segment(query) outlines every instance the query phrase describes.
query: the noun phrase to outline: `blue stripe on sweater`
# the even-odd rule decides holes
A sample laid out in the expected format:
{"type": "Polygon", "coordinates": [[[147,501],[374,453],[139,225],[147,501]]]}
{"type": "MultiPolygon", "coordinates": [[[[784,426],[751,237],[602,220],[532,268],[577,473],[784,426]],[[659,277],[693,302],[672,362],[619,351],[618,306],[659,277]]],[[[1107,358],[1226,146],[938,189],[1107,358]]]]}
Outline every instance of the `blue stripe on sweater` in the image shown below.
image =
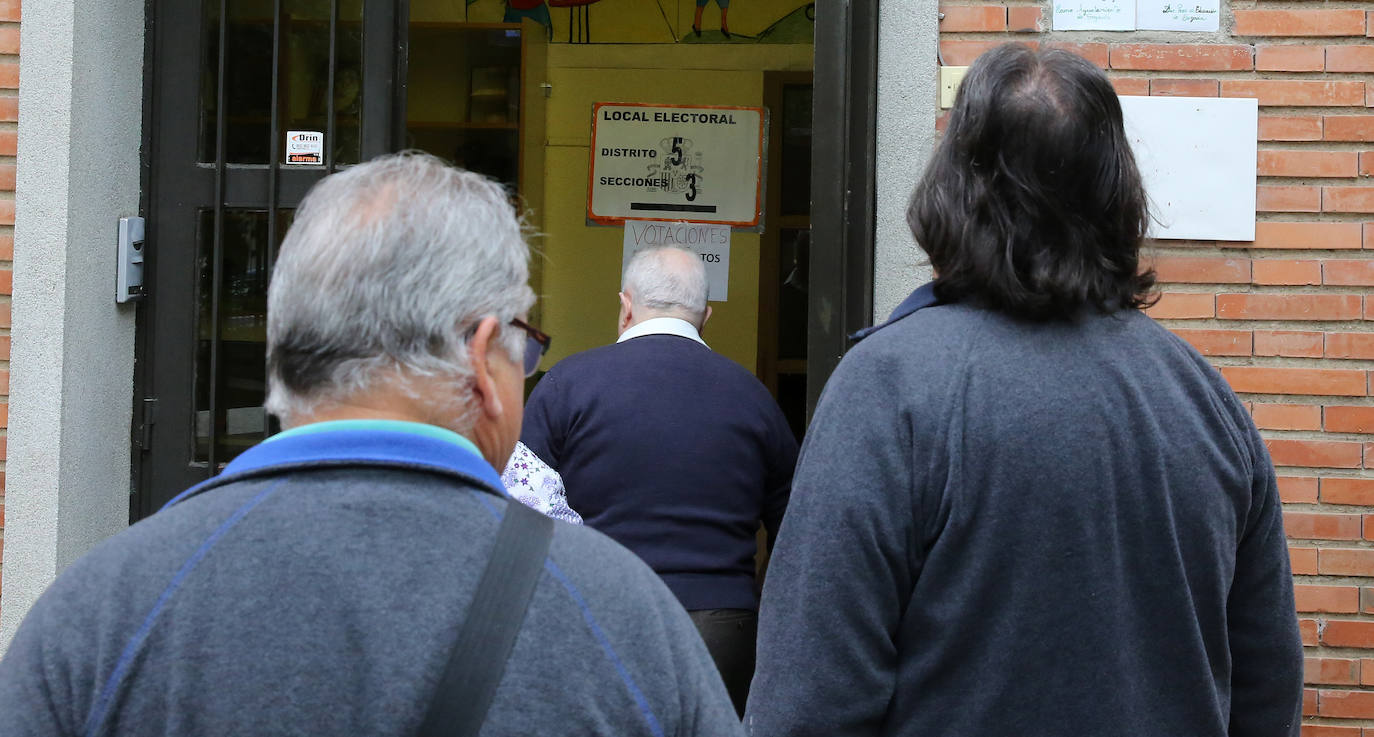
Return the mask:
{"type": "MultiPolygon", "coordinates": [[[[564,588],[579,608],[594,638],[602,648],[607,658],[620,676],[654,737],[664,737],[664,732],[647,699],[600,626],[589,606],[576,587],[550,558],[546,558],[544,567],[564,588]]],[[[481,502],[496,519],[501,520],[501,513],[486,498],[478,497],[481,502]]]]}
{"type": "Polygon", "coordinates": [[[199,547],[182,565],[149,611],[140,627],[129,640],[99,696],[88,715],[84,731],[85,737],[93,737],[98,734],[106,721],[113,698],[150,634],[155,622],[174,594],[195,568],[206,556],[216,543],[221,539],[250,512],[282,486],[287,479],[281,479],[269,485],[229,516],[199,547]]]}

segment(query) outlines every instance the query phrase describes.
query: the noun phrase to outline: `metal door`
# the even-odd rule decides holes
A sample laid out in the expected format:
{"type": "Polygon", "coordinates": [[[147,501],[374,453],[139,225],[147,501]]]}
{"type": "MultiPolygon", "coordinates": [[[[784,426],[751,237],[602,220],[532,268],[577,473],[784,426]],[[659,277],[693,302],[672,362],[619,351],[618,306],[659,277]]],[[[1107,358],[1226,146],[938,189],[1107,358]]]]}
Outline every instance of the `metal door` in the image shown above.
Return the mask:
{"type": "Polygon", "coordinates": [[[404,62],[395,0],[153,0],[146,65],[144,209],[148,219],[150,293],[140,310],[133,436],[135,474],[131,518],[146,517],[182,489],[212,475],[242,449],[264,438],[272,429],[262,408],[266,281],[280,238],[308,187],[333,170],[394,149],[397,136],[397,68],[404,62]],[[287,151],[288,133],[293,133],[300,150],[287,151]]]}

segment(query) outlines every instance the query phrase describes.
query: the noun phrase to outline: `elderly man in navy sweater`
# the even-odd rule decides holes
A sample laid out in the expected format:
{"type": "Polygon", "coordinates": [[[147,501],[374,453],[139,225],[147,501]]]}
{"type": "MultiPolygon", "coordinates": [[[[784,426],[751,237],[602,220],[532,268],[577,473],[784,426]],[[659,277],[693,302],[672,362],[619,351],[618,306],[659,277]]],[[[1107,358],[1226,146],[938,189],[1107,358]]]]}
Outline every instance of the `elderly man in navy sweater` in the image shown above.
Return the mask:
{"type": "Polygon", "coordinates": [[[634,551],[658,573],[692,616],[723,676],[735,706],[742,711],[753,671],[758,599],[755,579],[756,534],[761,522],[773,539],[786,506],[798,447],[784,416],[764,386],[744,368],[710,350],[700,336],[709,314],[706,274],[698,255],[671,246],[638,252],[627,266],[620,295],[619,341],[562,360],[537,384],[526,409],[522,441],[563,475],[569,503],[591,525],[634,551]]]}

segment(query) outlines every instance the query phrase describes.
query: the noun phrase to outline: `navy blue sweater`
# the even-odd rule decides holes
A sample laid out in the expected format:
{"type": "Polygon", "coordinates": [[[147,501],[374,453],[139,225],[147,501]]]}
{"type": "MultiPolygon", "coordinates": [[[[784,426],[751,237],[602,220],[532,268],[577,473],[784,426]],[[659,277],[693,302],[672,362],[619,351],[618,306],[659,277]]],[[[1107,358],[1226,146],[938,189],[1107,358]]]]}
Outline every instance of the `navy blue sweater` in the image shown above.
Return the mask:
{"type": "Polygon", "coordinates": [[[802,450],[791,502],[770,566],[760,615],[757,664],[745,724],[753,737],[984,736],[1286,737],[1298,735],[1302,695],[1302,655],[1274,468],[1248,414],[1224,380],[1195,350],[1139,312],[1085,316],[1076,322],[1024,323],[967,305],[922,308],[867,338],[845,357],[825,388],[802,450]]]}
{"type": "Polygon", "coordinates": [[[687,609],[757,608],[754,559],[759,523],[776,532],[787,503],[797,447],[785,418],[765,387],[745,369],[691,339],[667,335],[648,335],[571,356],[556,364],[535,387],[526,409],[522,441],[563,476],[569,503],[587,522],[639,555],[660,575],[687,609]]]}

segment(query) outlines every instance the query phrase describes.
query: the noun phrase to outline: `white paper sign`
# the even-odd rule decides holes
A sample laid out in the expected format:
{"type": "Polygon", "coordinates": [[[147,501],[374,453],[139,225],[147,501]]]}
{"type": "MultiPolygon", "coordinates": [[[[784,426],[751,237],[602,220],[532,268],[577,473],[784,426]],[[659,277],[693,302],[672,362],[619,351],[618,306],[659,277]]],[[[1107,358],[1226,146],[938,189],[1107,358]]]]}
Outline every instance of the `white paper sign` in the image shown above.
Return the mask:
{"type": "Polygon", "coordinates": [[[1136,13],[1134,0],[1056,0],[1053,4],[1053,30],[1092,30],[1127,31],[1135,29],[1136,13]]]}
{"type": "Polygon", "coordinates": [[[633,255],[643,249],[658,246],[677,246],[693,251],[701,257],[706,269],[708,284],[708,301],[727,302],[731,227],[724,225],[699,223],[626,220],[624,226],[622,273],[633,255]]]}
{"type": "Polygon", "coordinates": [[[1137,9],[1136,22],[1138,28],[1144,30],[1163,30],[1213,32],[1219,30],[1219,0],[1137,0],[1137,9]]]}
{"type": "Polygon", "coordinates": [[[1149,238],[1248,241],[1254,240],[1257,155],[1257,99],[1246,99],[1120,96],[1127,135],[1149,196],[1152,222],[1149,238]]]}
{"type": "Polygon", "coordinates": [[[323,165],[324,133],[316,131],[287,131],[285,158],[284,163],[290,165],[323,165]]]}
{"type": "Polygon", "coordinates": [[[593,125],[587,218],[592,222],[615,225],[629,219],[715,223],[754,228],[760,223],[765,116],[763,108],[662,106],[622,103],[595,103],[593,125]]]}

